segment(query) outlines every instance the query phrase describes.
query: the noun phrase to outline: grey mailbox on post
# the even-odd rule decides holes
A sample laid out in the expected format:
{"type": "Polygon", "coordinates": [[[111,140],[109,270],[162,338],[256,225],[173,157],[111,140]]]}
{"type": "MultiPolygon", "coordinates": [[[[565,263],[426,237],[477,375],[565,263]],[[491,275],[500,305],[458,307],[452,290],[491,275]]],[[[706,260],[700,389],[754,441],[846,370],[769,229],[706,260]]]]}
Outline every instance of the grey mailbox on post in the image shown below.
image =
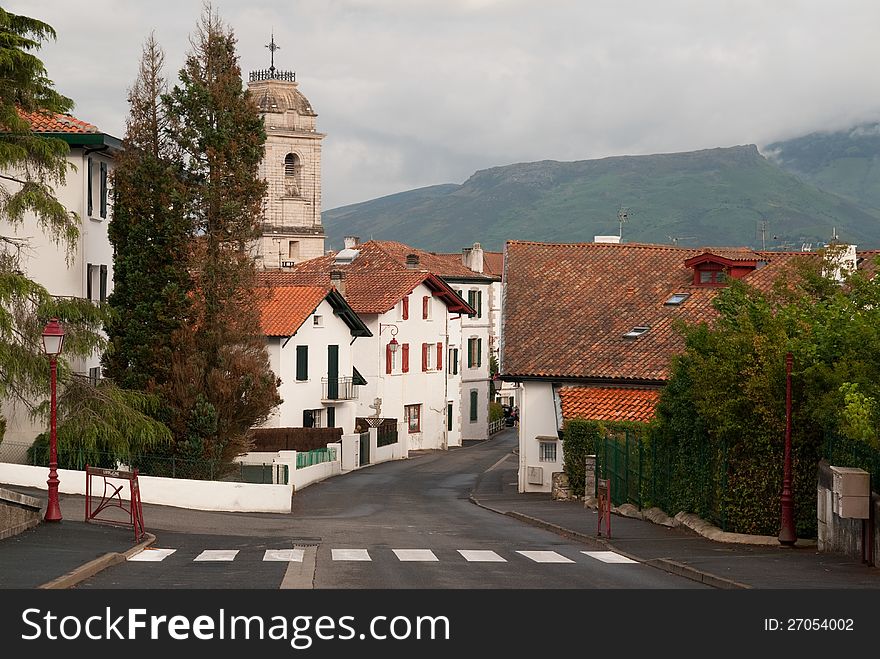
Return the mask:
{"type": "Polygon", "coordinates": [[[868,519],[869,515],[870,491],[870,474],[863,469],[831,466],[832,478],[832,512],[843,518],[868,519]]]}

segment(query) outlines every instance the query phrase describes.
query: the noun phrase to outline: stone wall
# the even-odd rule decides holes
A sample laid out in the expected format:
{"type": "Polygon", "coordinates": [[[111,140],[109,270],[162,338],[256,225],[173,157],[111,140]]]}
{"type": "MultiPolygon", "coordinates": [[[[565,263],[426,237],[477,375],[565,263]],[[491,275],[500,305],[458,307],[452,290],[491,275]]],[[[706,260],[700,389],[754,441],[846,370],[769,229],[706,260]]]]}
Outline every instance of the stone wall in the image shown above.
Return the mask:
{"type": "MultiPolygon", "coordinates": [[[[848,519],[840,517],[832,511],[832,474],[828,462],[822,461],[819,466],[817,497],[818,523],[818,551],[839,552],[859,560],[863,560],[863,526],[867,522],[860,519],[848,519]]],[[[880,566],[880,526],[877,522],[880,517],[880,495],[872,491],[871,502],[873,517],[873,565],[880,566]]]]}
{"type": "Polygon", "coordinates": [[[0,487],[0,539],[13,536],[35,526],[40,522],[41,505],[38,499],[0,487]]]}

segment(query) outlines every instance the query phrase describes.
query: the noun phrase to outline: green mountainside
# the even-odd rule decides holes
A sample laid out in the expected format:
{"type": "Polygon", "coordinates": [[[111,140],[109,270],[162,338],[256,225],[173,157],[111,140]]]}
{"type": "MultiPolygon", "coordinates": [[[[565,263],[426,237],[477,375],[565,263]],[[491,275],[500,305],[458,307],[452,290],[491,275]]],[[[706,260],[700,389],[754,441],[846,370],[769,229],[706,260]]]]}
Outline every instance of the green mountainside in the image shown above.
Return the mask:
{"type": "Polygon", "coordinates": [[[510,165],[479,171],[462,184],[427,187],[327,211],[322,215],[331,248],[341,247],[343,235],[397,240],[433,251],[456,251],[476,241],[488,249],[499,250],[507,239],[571,242],[592,240],[595,235],[618,234],[618,211],[625,206],[629,217],[622,230],[625,242],[677,243],[682,246],[721,245],[763,246],[760,225],[766,221],[765,248],[800,248],[803,243],[821,244],[830,240],[834,227],[842,240],[854,242],[863,248],[880,246],[880,210],[818,188],[764,158],[753,145],[681,153],[641,156],[625,156],[574,162],[545,161],[510,165]]]}
{"type": "Polygon", "coordinates": [[[848,198],[863,206],[880,210],[880,124],[865,124],[849,130],[827,133],[814,133],[787,141],[770,144],[764,150],[769,159],[788,171],[822,189],[848,198]]]}

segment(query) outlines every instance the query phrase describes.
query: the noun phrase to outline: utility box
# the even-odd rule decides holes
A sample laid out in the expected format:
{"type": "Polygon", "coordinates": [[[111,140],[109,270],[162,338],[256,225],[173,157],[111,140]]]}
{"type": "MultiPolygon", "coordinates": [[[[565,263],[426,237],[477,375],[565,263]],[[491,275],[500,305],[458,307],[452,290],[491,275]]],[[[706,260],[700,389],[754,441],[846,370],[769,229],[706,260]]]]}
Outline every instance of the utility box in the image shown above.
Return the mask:
{"type": "Polygon", "coordinates": [[[862,519],[868,519],[870,503],[870,474],[863,469],[831,466],[832,478],[832,512],[843,518],[862,519]]]}

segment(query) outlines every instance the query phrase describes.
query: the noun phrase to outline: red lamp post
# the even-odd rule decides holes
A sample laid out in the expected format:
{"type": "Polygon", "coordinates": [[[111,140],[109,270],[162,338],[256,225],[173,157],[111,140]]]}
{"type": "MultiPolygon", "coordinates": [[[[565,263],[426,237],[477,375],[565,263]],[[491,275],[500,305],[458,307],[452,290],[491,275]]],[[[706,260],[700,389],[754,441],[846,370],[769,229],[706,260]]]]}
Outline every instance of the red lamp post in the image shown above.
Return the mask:
{"type": "Polygon", "coordinates": [[[48,487],[48,502],[44,520],[48,522],[57,522],[62,520],[58,495],[57,454],[56,413],[56,393],[57,357],[62,351],[64,336],[64,331],[58,320],[53,318],[49,322],[44,329],[42,335],[43,348],[50,361],[50,457],[48,487]]]}
{"type": "Polygon", "coordinates": [[[791,375],[793,359],[791,352],[786,354],[786,422],[784,456],[783,486],[781,498],[781,527],[778,539],[781,544],[792,545],[797,541],[794,525],[793,500],[791,486],[792,482],[791,465],[791,416],[792,412],[791,391],[791,375]]]}

